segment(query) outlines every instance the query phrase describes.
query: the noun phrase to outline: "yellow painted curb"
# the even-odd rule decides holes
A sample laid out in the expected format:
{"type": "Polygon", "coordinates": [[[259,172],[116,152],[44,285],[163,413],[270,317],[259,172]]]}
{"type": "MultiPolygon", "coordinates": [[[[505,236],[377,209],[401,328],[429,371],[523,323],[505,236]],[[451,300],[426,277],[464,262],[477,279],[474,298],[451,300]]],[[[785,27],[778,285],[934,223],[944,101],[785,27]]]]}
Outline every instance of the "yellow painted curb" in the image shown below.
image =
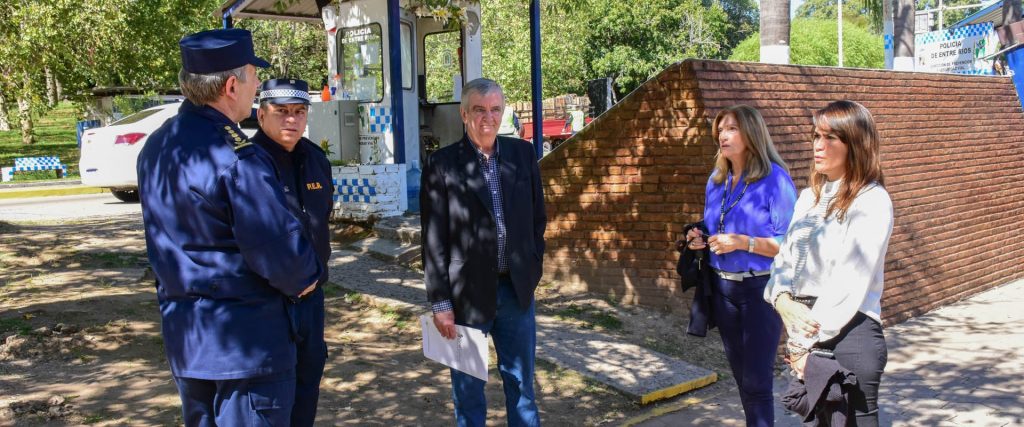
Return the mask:
{"type": "MultiPolygon", "coordinates": [[[[654,418],[670,413],[679,411],[691,406],[699,404],[711,399],[716,398],[730,390],[726,389],[716,393],[701,397],[688,397],[681,400],[653,408],[647,412],[625,420],[621,424],[622,427],[631,427],[642,423],[654,418]]],[[[692,381],[691,382],[701,381],[711,377],[715,378],[706,385],[717,381],[717,373],[711,376],[692,381]]]]}
{"type": "Polygon", "coordinates": [[[640,397],[640,403],[643,405],[658,400],[671,397],[699,388],[709,385],[717,381],[717,373],[713,372],[706,376],[645,394],[640,397]]]}
{"type": "Polygon", "coordinates": [[[23,198],[52,196],[94,194],[109,192],[109,189],[97,187],[66,187],[62,188],[33,188],[21,190],[10,190],[0,191],[0,199],[23,198]]]}

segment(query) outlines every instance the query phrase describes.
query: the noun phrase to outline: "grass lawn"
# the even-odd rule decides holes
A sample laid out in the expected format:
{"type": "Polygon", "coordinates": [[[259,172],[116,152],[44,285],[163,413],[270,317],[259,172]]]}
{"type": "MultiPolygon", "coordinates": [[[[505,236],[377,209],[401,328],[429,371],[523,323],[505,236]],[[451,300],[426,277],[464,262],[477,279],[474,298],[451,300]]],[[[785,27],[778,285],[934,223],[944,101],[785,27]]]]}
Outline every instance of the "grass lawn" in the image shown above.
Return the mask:
{"type": "MultiPolygon", "coordinates": [[[[15,157],[59,156],[61,162],[68,165],[67,178],[79,178],[78,164],[80,154],[76,138],[76,126],[77,120],[75,107],[69,102],[62,102],[54,109],[42,117],[36,118],[35,127],[37,142],[32,145],[25,145],[21,143],[20,126],[16,114],[16,109],[11,111],[12,131],[0,131],[0,166],[5,167],[13,166],[15,157]]],[[[21,172],[14,174],[14,182],[34,180],[56,179],[56,171],[39,171],[37,172],[21,172]]]]}

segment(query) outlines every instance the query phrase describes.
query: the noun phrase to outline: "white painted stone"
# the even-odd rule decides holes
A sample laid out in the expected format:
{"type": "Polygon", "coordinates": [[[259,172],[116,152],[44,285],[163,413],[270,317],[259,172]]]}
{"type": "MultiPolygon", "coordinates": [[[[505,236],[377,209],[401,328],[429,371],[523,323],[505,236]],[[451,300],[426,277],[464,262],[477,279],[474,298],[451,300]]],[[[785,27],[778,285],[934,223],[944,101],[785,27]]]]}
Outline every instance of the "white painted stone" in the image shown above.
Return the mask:
{"type": "Polygon", "coordinates": [[[790,46],[786,45],[771,45],[769,46],[762,46],[760,50],[760,62],[771,64],[790,64],[790,46]]]}
{"type": "Polygon", "coordinates": [[[915,71],[915,57],[895,57],[893,60],[893,70],[898,71],[915,71]]]}

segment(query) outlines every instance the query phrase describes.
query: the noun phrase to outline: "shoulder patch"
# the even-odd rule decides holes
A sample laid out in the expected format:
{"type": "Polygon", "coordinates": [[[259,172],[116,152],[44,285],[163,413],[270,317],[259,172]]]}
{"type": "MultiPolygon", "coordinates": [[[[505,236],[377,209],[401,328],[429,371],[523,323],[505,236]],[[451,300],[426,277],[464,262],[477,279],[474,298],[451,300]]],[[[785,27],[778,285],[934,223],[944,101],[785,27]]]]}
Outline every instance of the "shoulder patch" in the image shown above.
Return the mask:
{"type": "Polygon", "coordinates": [[[233,126],[228,125],[224,125],[221,129],[226,142],[232,145],[235,151],[238,151],[243,148],[253,145],[244,134],[239,133],[233,126]]]}

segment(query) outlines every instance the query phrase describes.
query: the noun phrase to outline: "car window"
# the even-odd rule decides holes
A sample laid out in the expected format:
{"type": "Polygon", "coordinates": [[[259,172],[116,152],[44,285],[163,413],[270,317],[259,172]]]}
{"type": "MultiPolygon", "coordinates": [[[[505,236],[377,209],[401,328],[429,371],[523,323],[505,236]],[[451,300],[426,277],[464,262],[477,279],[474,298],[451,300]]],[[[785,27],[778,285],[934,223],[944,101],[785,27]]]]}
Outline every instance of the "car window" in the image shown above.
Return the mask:
{"type": "Polygon", "coordinates": [[[116,125],[120,125],[136,123],[161,111],[162,110],[158,108],[141,111],[123,118],[117,121],[112,123],[111,126],[116,125]]]}

